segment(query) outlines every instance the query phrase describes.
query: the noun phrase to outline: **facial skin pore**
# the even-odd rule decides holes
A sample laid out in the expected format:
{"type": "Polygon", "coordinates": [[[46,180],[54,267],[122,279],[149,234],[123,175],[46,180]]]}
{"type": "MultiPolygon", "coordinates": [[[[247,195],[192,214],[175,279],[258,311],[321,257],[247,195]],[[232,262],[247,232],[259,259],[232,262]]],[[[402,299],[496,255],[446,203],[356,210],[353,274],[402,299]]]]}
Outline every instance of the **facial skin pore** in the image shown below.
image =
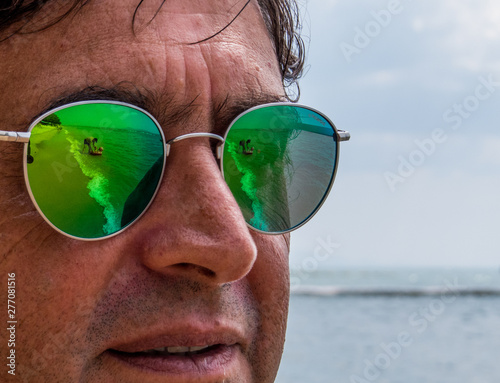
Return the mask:
{"type": "MultiPolygon", "coordinates": [[[[17,290],[16,377],[10,377],[2,370],[2,381],[39,382],[185,382],[265,383],[274,381],[283,347],[288,303],[288,236],[270,236],[253,232],[246,225],[240,210],[225,183],[207,138],[193,138],[173,144],[159,193],[146,214],[122,234],[103,241],[87,242],[70,239],[54,231],[35,210],[24,184],[22,163],[24,147],[17,143],[1,143],[0,148],[0,272],[5,283],[8,273],[15,272],[17,290]],[[193,364],[185,372],[172,367],[167,372],[125,362],[109,351],[133,352],[163,346],[201,346],[213,343],[228,343],[229,356],[214,367],[209,360],[193,364]]],[[[195,44],[223,28],[246,3],[238,0],[170,0],[165,3],[158,14],[153,18],[161,2],[156,0],[145,1],[138,10],[134,34],[130,23],[139,0],[103,0],[89,2],[77,13],[42,31],[14,36],[0,44],[0,130],[22,131],[55,100],[90,87],[105,89],[127,86],[147,95],[144,107],[157,118],[163,128],[167,140],[191,132],[224,133],[227,121],[219,115],[230,116],[233,105],[285,98],[275,53],[256,2],[252,1],[230,27],[206,42],[195,44]]],[[[2,331],[0,344],[7,344],[6,333],[2,331]]]]}

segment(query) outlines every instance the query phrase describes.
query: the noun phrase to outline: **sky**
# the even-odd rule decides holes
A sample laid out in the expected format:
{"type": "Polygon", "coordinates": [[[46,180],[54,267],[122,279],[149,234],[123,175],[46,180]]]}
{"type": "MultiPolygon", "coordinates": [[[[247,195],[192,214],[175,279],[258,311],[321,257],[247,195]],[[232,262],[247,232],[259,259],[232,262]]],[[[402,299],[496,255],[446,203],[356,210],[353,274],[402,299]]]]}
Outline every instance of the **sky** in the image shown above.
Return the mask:
{"type": "Polygon", "coordinates": [[[500,4],[492,0],[442,0],[432,1],[390,0],[385,1],[337,0],[302,0],[303,31],[308,51],[306,73],[300,82],[302,103],[322,111],[341,129],[351,132],[351,141],[341,143],[339,168],[333,188],[325,205],[309,223],[292,234],[291,268],[308,270],[345,267],[500,267],[500,4]]]}

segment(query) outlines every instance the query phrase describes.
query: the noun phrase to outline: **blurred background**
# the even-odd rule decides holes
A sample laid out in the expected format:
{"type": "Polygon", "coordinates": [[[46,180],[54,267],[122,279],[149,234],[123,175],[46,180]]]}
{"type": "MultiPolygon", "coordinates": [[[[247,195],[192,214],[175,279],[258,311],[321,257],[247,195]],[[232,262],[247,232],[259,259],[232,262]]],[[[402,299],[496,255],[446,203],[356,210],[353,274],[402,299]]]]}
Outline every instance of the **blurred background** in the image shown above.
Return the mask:
{"type": "Polygon", "coordinates": [[[310,0],[301,2],[303,32],[308,49],[306,74],[300,82],[302,103],[324,112],[339,128],[351,132],[351,141],[341,143],[340,165],[330,197],[320,212],[304,227],[292,234],[292,251],[290,257],[292,295],[285,352],[277,382],[361,382],[492,383],[500,380],[500,366],[497,362],[500,349],[500,128],[500,4],[494,1],[448,0],[427,1],[395,0],[310,0]]]}

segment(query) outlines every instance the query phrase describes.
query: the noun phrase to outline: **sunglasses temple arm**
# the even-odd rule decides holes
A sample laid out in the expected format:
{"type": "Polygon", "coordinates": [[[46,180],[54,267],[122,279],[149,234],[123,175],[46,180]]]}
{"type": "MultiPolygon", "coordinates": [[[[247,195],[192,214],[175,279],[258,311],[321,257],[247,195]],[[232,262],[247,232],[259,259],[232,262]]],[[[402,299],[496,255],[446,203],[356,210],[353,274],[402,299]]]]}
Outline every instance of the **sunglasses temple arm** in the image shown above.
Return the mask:
{"type": "Polygon", "coordinates": [[[0,141],[5,141],[18,142],[25,143],[29,142],[30,134],[31,133],[25,132],[20,132],[4,131],[0,131],[0,141]]]}
{"type": "Polygon", "coordinates": [[[338,140],[341,141],[349,141],[350,139],[350,133],[346,131],[340,130],[337,131],[338,140]]]}

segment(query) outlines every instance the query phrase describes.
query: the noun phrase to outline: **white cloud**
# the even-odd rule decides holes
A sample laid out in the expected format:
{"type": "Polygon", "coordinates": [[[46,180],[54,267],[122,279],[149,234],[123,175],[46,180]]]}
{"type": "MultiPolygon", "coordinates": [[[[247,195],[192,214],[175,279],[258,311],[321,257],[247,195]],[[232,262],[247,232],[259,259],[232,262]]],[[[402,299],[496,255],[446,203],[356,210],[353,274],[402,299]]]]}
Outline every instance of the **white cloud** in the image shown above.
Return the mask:
{"type": "Polygon", "coordinates": [[[479,2],[470,0],[466,1],[443,0],[438,2],[428,3],[421,3],[416,6],[416,14],[412,16],[412,28],[419,33],[426,33],[433,38],[432,44],[454,56],[452,61],[456,67],[475,72],[485,72],[498,70],[499,59],[497,50],[500,33],[500,8],[497,1],[487,0],[479,2]],[[492,53],[498,57],[493,63],[484,58],[492,53]]]}

